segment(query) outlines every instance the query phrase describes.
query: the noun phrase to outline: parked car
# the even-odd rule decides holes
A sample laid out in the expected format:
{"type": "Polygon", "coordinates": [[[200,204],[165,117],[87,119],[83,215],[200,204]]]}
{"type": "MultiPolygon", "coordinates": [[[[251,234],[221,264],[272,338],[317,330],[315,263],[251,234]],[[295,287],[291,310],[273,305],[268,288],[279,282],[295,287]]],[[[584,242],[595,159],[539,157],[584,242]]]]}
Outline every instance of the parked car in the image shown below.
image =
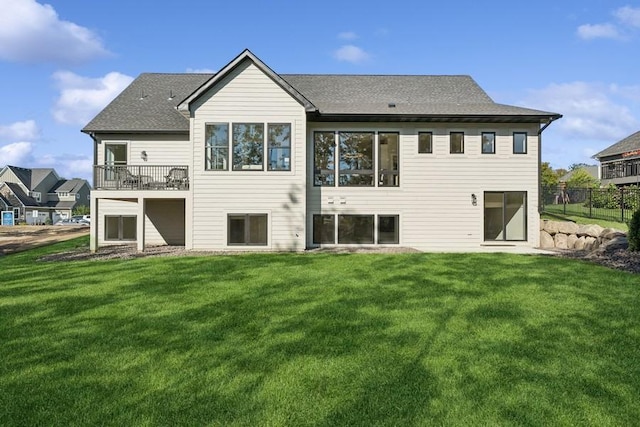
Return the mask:
{"type": "Polygon", "coordinates": [[[86,221],[90,223],[90,215],[73,215],[71,219],[75,221],[79,221],[82,220],[86,221]]]}
{"type": "Polygon", "coordinates": [[[83,219],[79,220],[74,220],[73,218],[71,219],[62,219],[53,224],[56,226],[89,226],[90,224],[89,222],[83,219]]]}

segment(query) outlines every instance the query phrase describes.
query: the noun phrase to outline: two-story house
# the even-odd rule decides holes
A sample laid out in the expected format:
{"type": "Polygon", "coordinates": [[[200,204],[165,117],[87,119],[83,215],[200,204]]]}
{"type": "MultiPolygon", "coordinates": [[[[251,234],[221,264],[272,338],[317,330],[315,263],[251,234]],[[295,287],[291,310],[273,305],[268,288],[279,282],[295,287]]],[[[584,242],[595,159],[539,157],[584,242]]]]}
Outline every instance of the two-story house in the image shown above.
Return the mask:
{"type": "Polygon", "coordinates": [[[92,197],[91,248],[134,241],[140,251],[148,244],[175,244],[198,250],[272,250],[297,251],[320,246],[402,245],[423,250],[479,250],[487,246],[537,247],[539,242],[539,167],[542,130],[562,115],[495,103],[469,76],[345,75],[299,75],[277,74],[247,49],[215,74],[142,74],[83,129],[94,141],[95,170],[92,197]]]}
{"type": "Polygon", "coordinates": [[[594,155],[593,158],[600,162],[600,177],[602,185],[614,184],[618,186],[636,185],[640,185],[640,130],[626,137],[594,155]]]}
{"type": "Polygon", "coordinates": [[[74,209],[81,205],[90,206],[90,185],[86,180],[80,179],[67,180],[62,178],[51,168],[25,168],[8,165],[0,170],[0,196],[4,199],[5,210],[12,210],[16,221],[22,221],[28,224],[44,224],[47,219],[54,222],[62,218],[70,218],[74,209]]]}

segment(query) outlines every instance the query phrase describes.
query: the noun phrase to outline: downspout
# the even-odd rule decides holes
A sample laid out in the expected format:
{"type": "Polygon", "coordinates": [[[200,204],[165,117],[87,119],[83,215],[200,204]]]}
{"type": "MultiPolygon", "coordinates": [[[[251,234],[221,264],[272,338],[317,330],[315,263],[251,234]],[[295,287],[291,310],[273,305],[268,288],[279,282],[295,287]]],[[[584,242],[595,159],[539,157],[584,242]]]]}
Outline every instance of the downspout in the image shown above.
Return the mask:
{"type": "Polygon", "coordinates": [[[561,115],[558,117],[550,117],[549,121],[540,128],[538,132],[538,213],[541,214],[542,212],[542,180],[541,175],[542,153],[542,132],[552,123],[556,120],[562,117],[561,115]]]}

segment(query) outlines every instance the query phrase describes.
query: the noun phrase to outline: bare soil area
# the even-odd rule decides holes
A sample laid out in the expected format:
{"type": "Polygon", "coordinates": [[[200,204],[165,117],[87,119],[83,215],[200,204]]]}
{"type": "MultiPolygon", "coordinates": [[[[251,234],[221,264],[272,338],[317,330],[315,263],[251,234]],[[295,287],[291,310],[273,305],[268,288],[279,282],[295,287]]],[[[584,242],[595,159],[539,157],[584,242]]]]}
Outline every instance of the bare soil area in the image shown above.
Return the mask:
{"type": "Polygon", "coordinates": [[[0,256],[16,252],[32,249],[36,247],[71,239],[89,234],[89,227],[85,226],[38,226],[25,225],[12,227],[4,226],[0,226],[0,256]]]}

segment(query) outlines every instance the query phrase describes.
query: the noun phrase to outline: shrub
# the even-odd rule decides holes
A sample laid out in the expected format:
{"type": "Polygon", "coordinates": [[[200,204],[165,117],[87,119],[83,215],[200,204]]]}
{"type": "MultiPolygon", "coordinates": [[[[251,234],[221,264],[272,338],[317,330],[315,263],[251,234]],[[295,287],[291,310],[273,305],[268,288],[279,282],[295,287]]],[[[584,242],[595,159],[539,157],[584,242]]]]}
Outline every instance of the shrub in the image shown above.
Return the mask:
{"type": "Polygon", "coordinates": [[[629,251],[640,251],[640,209],[635,211],[633,215],[629,224],[629,229],[627,234],[629,245],[629,251]]]}

